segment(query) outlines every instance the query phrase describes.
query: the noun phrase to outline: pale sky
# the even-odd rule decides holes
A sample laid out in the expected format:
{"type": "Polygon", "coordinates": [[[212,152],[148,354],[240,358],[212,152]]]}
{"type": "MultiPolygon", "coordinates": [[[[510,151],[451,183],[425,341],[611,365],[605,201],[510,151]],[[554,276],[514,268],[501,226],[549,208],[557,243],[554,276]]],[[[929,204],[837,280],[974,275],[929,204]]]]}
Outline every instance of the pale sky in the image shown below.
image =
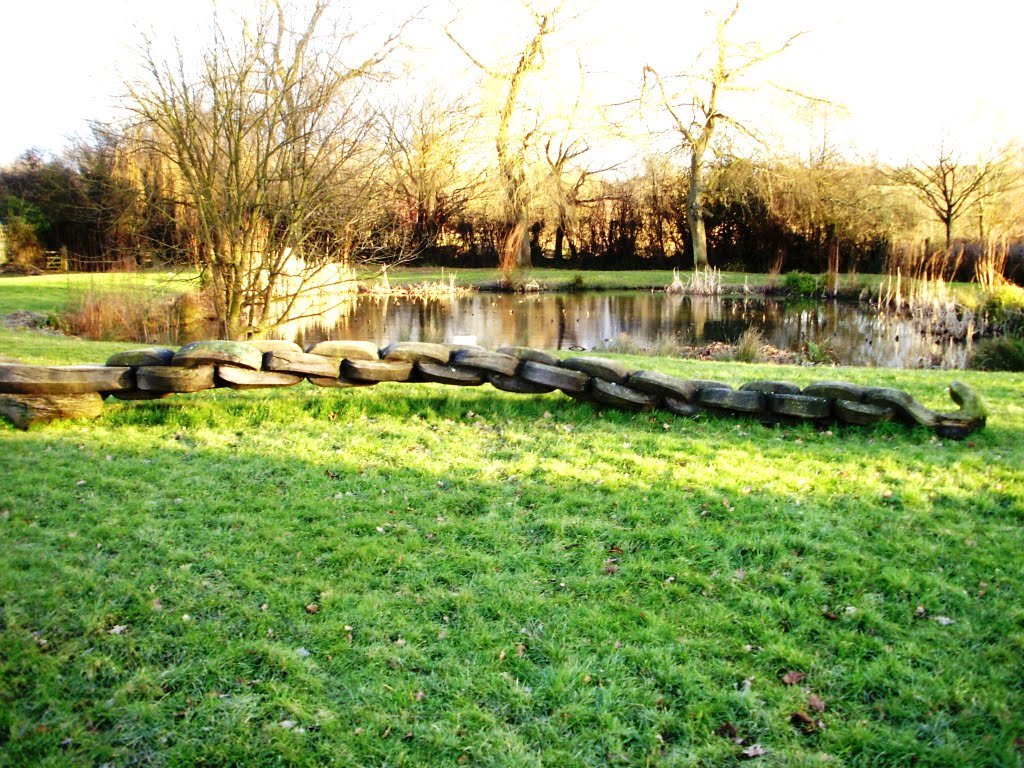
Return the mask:
{"type": "MultiPolygon", "coordinates": [[[[734,28],[736,38],[775,43],[800,30],[807,33],[761,71],[765,77],[845,106],[846,116],[828,118],[829,139],[848,154],[894,162],[928,156],[943,139],[970,153],[1024,137],[1024,100],[1021,96],[1020,36],[1024,30],[1024,4],[1010,0],[857,0],[746,0],[734,28]]],[[[137,61],[134,49],[144,29],[163,42],[178,36],[189,43],[201,40],[210,20],[210,0],[5,0],[0,16],[0,67],[5,79],[0,110],[0,163],[7,163],[31,146],[58,153],[69,137],[84,134],[88,119],[109,119],[113,114],[120,81],[132,74],[137,61]]],[[[567,82],[576,82],[576,56],[584,62],[587,90],[597,99],[635,98],[639,93],[642,66],[649,63],[664,74],[685,71],[710,33],[704,11],[717,0],[569,0],[574,18],[563,22],[549,66],[567,82]]],[[[441,32],[441,25],[454,19],[453,30],[488,63],[511,53],[527,33],[519,0],[352,0],[348,7],[359,24],[387,26],[386,20],[423,8],[421,21],[413,26],[409,89],[423,88],[430,82],[459,82],[471,68],[441,32]]],[[[809,127],[764,94],[735,102],[736,112],[794,151],[820,140],[822,123],[809,127]]],[[[233,7],[254,6],[257,0],[230,0],[233,7]]]]}

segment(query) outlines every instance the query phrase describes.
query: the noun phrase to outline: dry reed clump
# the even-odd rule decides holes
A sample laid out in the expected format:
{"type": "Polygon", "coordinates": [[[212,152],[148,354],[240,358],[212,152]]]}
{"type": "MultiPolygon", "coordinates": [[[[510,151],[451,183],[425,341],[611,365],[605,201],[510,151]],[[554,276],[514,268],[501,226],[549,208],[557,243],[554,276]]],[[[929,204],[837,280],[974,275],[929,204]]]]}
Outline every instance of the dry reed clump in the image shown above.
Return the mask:
{"type": "Polygon", "coordinates": [[[667,293],[707,296],[717,296],[722,294],[722,282],[721,273],[716,268],[706,267],[702,270],[695,270],[684,284],[677,269],[673,269],[673,282],[665,289],[667,293]]]}
{"type": "Polygon", "coordinates": [[[457,285],[457,273],[448,273],[447,280],[429,281],[414,284],[392,285],[388,279],[386,269],[378,281],[369,287],[362,287],[360,291],[376,297],[390,297],[394,296],[417,299],[441,299],[473,293],[475,289],[471,287],[457,285]]]}
{"type": "Polygon", "coordinates": [[[890,274],[885,282],[880,284],[876,305],[881,310],[890,310],[910,317],[916,327],[942,338],[951,338],[963,341],[984,333],[986,324],[984,317],[959,302],[941,275],[933,276],[926,274],[917,278],[904,280],[901,271],[897,268],[895,276],[890,274]]]}
{"type": "Polygon", "coordinates": [[[764,288],[764,292],[767,294],[775,293],[779,287],[779,279],[781,275],[784,261],[784,256],[780,252],[768,271],[764,288]]]}
{"type": "Polygon", "coordinates": [[[111,341],[130,341],[150,344],[165,343],[175,343],[181,322],[178,297],[162,295],[150,295],[141,290],[125,288],[117,290],[87,290],[73,297],[58,318],[59,326],[64,332],[94,340],[111,341]]]}
{"type": "Polygon", "coordinates": [[[742,333],[735,343],[732,359],[738,362],[752,363],[757,362],[764,362],[767,358],[765,351],[769,346],[766,338],[761,330],[755,327],[750,327],[742,333]]]}
{"type": "Polygon", "coordinates": [[[985,288],[990,294],[1009,281],[1004,277],[1009,256],[1009,249],[1004,238],[999,244],[988,240],[974,263],[974,273],[975,281],[985,288]]]}

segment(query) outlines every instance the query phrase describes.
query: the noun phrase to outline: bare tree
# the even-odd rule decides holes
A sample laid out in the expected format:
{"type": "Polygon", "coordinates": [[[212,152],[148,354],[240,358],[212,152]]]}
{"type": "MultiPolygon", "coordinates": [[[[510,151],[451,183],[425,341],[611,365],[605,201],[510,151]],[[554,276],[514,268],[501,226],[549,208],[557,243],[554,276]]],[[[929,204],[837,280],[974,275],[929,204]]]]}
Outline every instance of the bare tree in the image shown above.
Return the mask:
{"type": "Polygon", "coordinates": [[[688,87],[680,91],[673,91],[658,72],[649,65],[644,68],[644,92],[651,77],[660,105],[669,113],[673,127],[682,141],[682,147],[689,153],[689,185],[687,199],[687,220],[692,242],[692,250],[695,269],[708,266],[704,211],[706,191],[706,176],[712,144],[721,125],[730,125],[747,134],[753,135],[752,130],[723,110],[722,99],[728,93],[751,89],[745,78],[752,68],[786,50],[802,33],[796,33],[775,49],[765,49],[758,43],[734,44],[728,38],[728,28],[739,12],[741,3],[737,0],[729,14],[715,19],[715,37],[711,51],[711,61],[705,70],[693,75],[674,76],[688,87]]]}
{"type": "Polygon", "coordinates": [[[466,148],[471,142],[475,118],[462,99],[446,100],[435,91],[412,99],[395,107],[385,115],[386,144],[390,165],[390,180],[395,210],[402,226],[409,230],[409,243],[413,253],[418,255],[427,249],[441,244],[446,228],[452,220],[465,213],[471,197],[480,186],[482,173],[466,166],[466,148]]]}
{"type": "Polygon", "coordinates": [[[531,36],[516,56],[515,63],[510,69],[503,70],[486,66],[465,47],[446,26],[446,34],[475,66],[491,78],[504,84],[504,95],[498,113],[498,122],[495,137],[496,158],[501,182],[506,221],[506,231],[499,259],[499,265],[507,279],[516,268],[532,266],[528,235],[531,192],[527,179],[527,151],[536,131],[536,126],[516,134],[513,130],[513,120],[520,108],[522,91],[529,75],[541,69],[544,63],[544,45],[547,38],[555,32],[555,19],[562,6],[558,5],[541,11],[524,2],[524,6],[531,15],[533,24],[531,36]]]}
{"type": "Polygon", "coordinates": [[[337,267],[368,255],[365,244],[373,230],[371,201],[384,155],[374,139],[375,115],[367,109],[363,92],[399,39],[395,31],[358,64],[347,66],[344,60],[355,33],[326,22],[329,0],[315,0],[305,21],[292,18],[278,0],[272,0],[234,36],[215,16],[212,39],[193,68],[180,51],[170,60],[159,57],[149,39],[143,45],[144,78],[128,84],[125,105],[137,126],[145,149],[165,157],[175,169],[183,214],[194,229],[198,267],[209,277],[221,333],[230,338],[261,334],[304,311],[302,299],[310,288],[328,289],[345,274],[337,267]]]}
{"type": "MultiPolygon", "coordinates": [[[[959,153],[947,147],[943,141],[939,147],[934,160],[928,161],[922,160],[916,164],[908,163],[891,174],[891,178],[899,184],[909,187],[942,225],[944,230],[946,252],[950,250],[954,223],[968,209],[974,204],[982,205],[993,197],[1011,188],[1011,181],[1007,173],[1007,154],[1004,150],[982,158],[973,164],[963,162],[959,153]]],[[[984,240],[984,228],[982,224],[980,234],[984,240]]]]}

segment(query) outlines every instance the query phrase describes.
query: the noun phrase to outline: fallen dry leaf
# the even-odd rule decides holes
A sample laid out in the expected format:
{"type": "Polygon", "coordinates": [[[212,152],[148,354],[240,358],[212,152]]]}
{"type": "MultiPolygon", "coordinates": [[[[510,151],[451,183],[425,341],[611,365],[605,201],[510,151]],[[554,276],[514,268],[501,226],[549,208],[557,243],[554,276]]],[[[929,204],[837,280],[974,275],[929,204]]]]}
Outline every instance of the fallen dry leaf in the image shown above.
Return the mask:
{"type": "Polygon", "coordinates": [[[128,629],[128,625],[122,625],[118,624],[120,625],[116,625],[107,632],[110,634],[119,635],[124,633],[128,629]]]}
{"type": "Polygon", "coordinates": [[[766,754],[766,750],[759,744],[754,744],[741,752],[738,756],[741,759],[750,759],[762,756],[766,754]]]}
{"type": "Polygon", "coordinates": [[[725,722],[716,729],[716,734],[722,737],[729,738],[731,739],[736,737],[738,732],[736,726],[730,722],[725,722]]]}
{"type": "Polygon", "coordinates": [[[419,690],[414,695],[415,701],[423,701],[426,697],[425,691],[419,690]]]}
{"type": "Polygon", "coordinates": [[[320,609],[319,605],[315,603],[311,603],[305,606],[305,611],[310,614],[317,614],[320,609]]]}
{"type": "Polygon", "coordinates": [[[802,711],[798,711],[790,714],[790,720],[791,724],[800,729],[805,733],[810,733],[814,731],[816,726],[814,719],[809,715],[802,711]]]}
{"type": "Polygon", "coordinates": [[[790,671],[781,677],[782,682],[786,685],[796,685],[802,682],[806,676],[804,673],[797,671],[790,671]]]}
{"type": "Polygon", "coordinates": [[[825,702],[815,694],[810,694],[808,698],[808,706],[813,710],[820,713],[825,711],[826,707],[825,702]]]}

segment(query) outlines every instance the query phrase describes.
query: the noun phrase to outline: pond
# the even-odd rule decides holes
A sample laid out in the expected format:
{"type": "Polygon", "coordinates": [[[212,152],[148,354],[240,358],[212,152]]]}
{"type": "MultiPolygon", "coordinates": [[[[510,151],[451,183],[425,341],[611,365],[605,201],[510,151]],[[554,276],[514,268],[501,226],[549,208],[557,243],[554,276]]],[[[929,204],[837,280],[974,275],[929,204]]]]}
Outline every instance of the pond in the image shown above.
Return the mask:
{"type": "Polygon", "coordinates": [[[490,349],[513,344],[546,349],[599,350],[611,347],[652,348],[669,340],[680,344],[701,345],[716,341],[732,343],[749,327],[760,327],[767,341],[780,349],[796,352],[806,351],[808,342],[828,350],[838,364],[900,368],[964,368],[968,346],[916,330],[911,321],[843,302],[791,303],[762,299],[733,299],[632,291],[618,292],[513,294],[477,293],[441,299],[420,300],[358,296],[330,314],[287,329],[282,335],[304,344],[326,339],[365,339],[384,345],[394,340],[450,342],[457,337],[475,337],[475,343],[490,349]]]}

